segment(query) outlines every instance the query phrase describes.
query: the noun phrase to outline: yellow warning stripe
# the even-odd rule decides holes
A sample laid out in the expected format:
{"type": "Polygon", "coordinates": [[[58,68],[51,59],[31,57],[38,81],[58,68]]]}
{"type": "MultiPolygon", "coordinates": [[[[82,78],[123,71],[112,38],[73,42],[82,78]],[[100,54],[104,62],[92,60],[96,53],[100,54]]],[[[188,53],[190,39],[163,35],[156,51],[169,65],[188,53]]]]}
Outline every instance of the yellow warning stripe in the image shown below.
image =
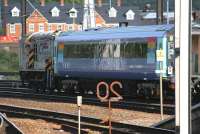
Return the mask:
{"type": "Polygon", "coordinates": [[[34,49],[30,49],[32,50],[29,50],[29,54],[30,53],[34,52],[34,49]]]}
{"type": "Polygon", "coordinates": [[[51,70],[52,68],[52,63],[51,59],[48,59],[48,63],[47,61],[45,68],[47,70],[51,70]]]}
{"type": "Polygon", "coordinates": [[[28,58],[28,67],[31,68],[33,66],[34,62],[34,49],[32,49],[29,51],[28,58]]]}
{"type": "Polygon", "coordinates": [[[51,70],[52,64],[50,63],[46,65],[45,68],[47,70],[51,70]]]}
{"type": "Polygon", "coordinates": [[[34,61],[34,59],[33,59],[29,61],[28,64],[28,65],[32,65],[34,61]]]}
{"type": "Polygon", "coordinates": [[[28,55],[28,59],[30,59],[34,57],[34,53],[32,53],[28,55]]]}

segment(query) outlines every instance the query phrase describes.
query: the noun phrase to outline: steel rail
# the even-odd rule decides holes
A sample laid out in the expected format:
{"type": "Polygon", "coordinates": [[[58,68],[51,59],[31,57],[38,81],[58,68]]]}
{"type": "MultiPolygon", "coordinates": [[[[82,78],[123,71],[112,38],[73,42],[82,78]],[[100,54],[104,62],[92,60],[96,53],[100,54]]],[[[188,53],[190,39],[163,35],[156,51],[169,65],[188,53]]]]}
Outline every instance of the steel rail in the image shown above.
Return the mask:
{"type": "MultiPolygon", "coordinates": [[[[77,119],[78,119],[77,115],[67,113],[63,113],[44,110],[34,109],[26,108],[22,107],[10,106],[4,105],[0,105],[0,111],[5,113],[10,116],[14,116],[31,118],[37,118],[44,119],[50,121],[59,123],[77,128],[78,124],[77,119]]],[[[171,130],[162,129],[160,128],[146,127],[134,125],[127,124],[115,122],[112,122],[112,129],[113,133],[118,134],[131,134],[135,133],[142,134],[174,134],[175,132],[171,130]]],[[[90,117],[82,116],[81,119],[81,127],[87,129],[95,130],[104,132],[108,132],[108,127],[104,125],[100,124],[100,123],[102,120],[90,117]]]]}
{"type": "MultiPolygon", "coordinates": [[[[24,86],[20,85],[21,81],[16,81],[2,80],[4,81],[0,81],[0,96],[5,97],[12,97],[27,98],[27,96],[29,100],[30,98],[37,99],[43,99],[47,100],[72,103],[76,103],[76,96],[71,96],[61,95],[55,94],[55,95],[40,93],[35,93],[35,91],[26,87],[22,87],[24,86]]],[[[128,100],[123,100],[123,101],[115,103],[115,102],[112,104],[113,108],[118,108],[125,109],[136,110],[154,113],[159,113],[160,111],[160,104],[153,102],[150,101],[152,100],[144,101],[136,100],[132,100],[126,101],[128,100]]],[[[103,103],[101,103],[98,99],[89,97],[87,98],[84,97],[83,99],[83,103],[86,104],[91,105],[95,105],[107,107],[107,104],[103,103]]],[[[175,106],[171,104],[164,104],[164,112],[167,114],[174,115],[175,111],[174,113],[175,106]]]]}
{"type": "Polygon", "coordinates": [[[1,121],[0,129],[0,133],[13,134],[24,134],[18,127],[9,120],[6,116],[1,113],[0,114],[0,120],[1,118],[0,123],[1,121]]]}
{"type": "Polygon", "coordinates": [[[0,72],[0,75],[10,76],[15,75],[19,75],[19,72],[0,72]]]}
{"type": "MultiPolygon", "coordinates": [[[[5,90],[1,90],[0,88],[0,96],[5,97],[9,97],[22,98],[33,99],[48,100],[52,101],[61,102],[76,103],[76,97],[67,96],[55,95],[38,94],[34,93],[31,89],[30,91],[25,89],[17,90],[13,91],[4,89],[5,90]],[[23,91],[25,92],[20,92],[23,91]]],[[[153,113],[159,113],[160,111],[160,106],[159,104],[155,104],[136,101],[137,102],[132,101],[130,102],[124,101],[123,101],[116,103],[114,102],[112,105],[113,108],[116,108],[134,110],[143,111],[153,113]]],[[[107,107],[107,104],[105,103],[100,102],[98,99],[92,98],[83,98],[83,104],[99,106],[107,107]]],[[[164,113],[171,115],[174,115],[174,105],[164,105],[164,113]]]]}
{"type": "Polygon", "coordinates": [[[160,128],[172,130],[175,130],[175,117],[172,117],[161,121],[158,123],[152,125],[151,127],[160,128]]]}

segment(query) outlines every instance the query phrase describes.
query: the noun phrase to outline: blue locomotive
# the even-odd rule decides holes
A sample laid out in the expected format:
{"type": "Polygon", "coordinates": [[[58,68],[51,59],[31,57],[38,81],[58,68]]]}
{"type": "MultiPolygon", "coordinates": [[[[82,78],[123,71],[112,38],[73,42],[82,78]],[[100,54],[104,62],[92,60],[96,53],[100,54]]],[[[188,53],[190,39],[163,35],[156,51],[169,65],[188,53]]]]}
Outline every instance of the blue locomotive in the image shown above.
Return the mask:
{"type": "Polygon", "coordinates": [[[151,26],[138,26],[124,27],[92,29],[86,31],[76,32],[43,33],[35,33],[29,36],[21,47],[20,73],[22,81],[29,83],[30,87],[39,90],[60,91],[78,93],[95,93],[95,89],[98,82],[103,81],[111,82],[115,80],[120,81],[123,85],[122,91],[124,95],[140,96],[141,95],[150,97],[159,95],[159,77],[161,73],[164,80],[163,83],[165,94],[174,90],[171,81],[174,76],[174,25],[153,25],[151,26]]]}

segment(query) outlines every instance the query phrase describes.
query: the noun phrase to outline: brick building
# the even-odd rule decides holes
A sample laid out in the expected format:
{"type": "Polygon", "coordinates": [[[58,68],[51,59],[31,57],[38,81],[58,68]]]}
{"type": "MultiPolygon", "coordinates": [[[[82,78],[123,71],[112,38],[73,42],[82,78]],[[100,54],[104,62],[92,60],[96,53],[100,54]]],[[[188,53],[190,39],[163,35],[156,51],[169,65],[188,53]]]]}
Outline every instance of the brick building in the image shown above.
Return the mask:
{"type": "MultiPolygon", "coordinates": [[[[75,31],[82,30],[83,26],[84,7],[80,4],[74,4],[64,3],[64,0],[59,0],[56,2],[47,3],[45,0],[40,0],[40,2],[36,2],[35,0],[28,0],[32,3],[27,2],[26,9],[27,14],[26,19],[26,34],[30,34],[34,32],[43,32],[60,30],[65,31],[75,31]]],[[[108,27],[124,25],[139,25],[156,24],[156,20],[155,11],[149,10],[145,12],[137,7],[133,6],[123,6],[123,0],[116,0],[115,4],[110,5],[108,4],[103,4],[101,0],[96,0],[95,9],[95,15],[96,27],[108,27]]],[[[22,29],[21,20],[21,5],[20,0],[3,0],[2,11],[2,17],[3,22],[2,22],[5,33],[8,36],[15,36],[19,38],[21,37],[21,27],[22,29]]]]}

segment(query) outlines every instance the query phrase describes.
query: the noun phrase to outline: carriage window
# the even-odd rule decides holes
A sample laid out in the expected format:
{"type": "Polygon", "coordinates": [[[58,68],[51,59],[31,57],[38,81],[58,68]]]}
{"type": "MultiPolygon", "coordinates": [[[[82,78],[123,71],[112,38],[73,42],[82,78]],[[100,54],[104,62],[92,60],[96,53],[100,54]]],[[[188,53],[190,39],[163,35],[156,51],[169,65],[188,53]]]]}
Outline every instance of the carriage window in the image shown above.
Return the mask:
{"type": "Polygon", "coordinates": [[[103,44],[100,43],[97,47],[98,56],[96,57],[102,58],[106,58],[113,57],[113,45],[102,43],[103,44]]]}
{"type": "Polygon", "coordinates": [[[82,44],[78,45],[74,44],[68,44],[64,46],[64,58],[94,58],[94,56],[95,46],[91,44],[82,44]]]}
{"type": "Polygon", "coordinates": [[[121,56],[125,58],[146,58],[147,56],[147,43],[135,43],[129,42],[131,43],[127,43],[121,44],[121,49],[120,47],[121,51],[121,56]]]}

